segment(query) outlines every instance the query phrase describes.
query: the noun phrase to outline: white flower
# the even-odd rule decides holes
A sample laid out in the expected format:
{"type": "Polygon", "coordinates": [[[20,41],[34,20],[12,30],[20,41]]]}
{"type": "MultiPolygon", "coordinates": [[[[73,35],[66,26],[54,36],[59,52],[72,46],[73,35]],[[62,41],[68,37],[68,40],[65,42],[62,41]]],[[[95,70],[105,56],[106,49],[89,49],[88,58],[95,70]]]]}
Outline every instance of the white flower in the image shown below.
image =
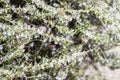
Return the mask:
{"type": "Polygon", "coordinates": [[[67,73],[62,71],[60,72],[59,72],[57,77],[55,78],[58,80],[64,80],[66,78],[67,74],[67,73]]]}
{"type": "Polygon", "coordinates": [[[54,67],[54,64],[52,63],[51,62],[50,67],[54,67]]]}
{"type": "Polygon", "coordinates": [[[86,3],[84,2],[81,4],[86,5],[86,3]]]}
{"type": "Polygon", "coordinates": [[[10,36],[15,34],[15,32],[13,32],[12,30],[8,32],[9,37],[10,36]]]}
{"type": "Polygon", "coordinates": [[[65,63],[64,59],[58,59],[59,62],[65,65],[66,65],[66,61],[65,63]]]}
{"type": "Polygon", "coordinates": [[[40,73],[36,76],[41,77],[42,75],[40,73]]]}
{"type": "Polygon", "coordinates": [[[58,7],[59,5],[56,3],[53,4],[54,7],[58,7]]]}
{"type": "Polygon", "coordinates": [[[3,46],[1,44],[0,46],[0,50],[3,50],[3,46]]]}
{"type": "Polygon", "coordinates": [[[28,10],[25,8],[22,9],[25,14],[28,10]]]}
{"type": "Polygon", "coordinates": [[[2,28],[2,23],[0,23],[0,28],[2,28]]]}
{"type": "Polygon", "coordinates": [[[88,31],[85,33],[88,37],[93,38],[93,33],[89,31],[88,31]]]}
{"type": "Polygon", "coordinates": [[[45,68],[45,66],[43,65],[41,65],[41,69],[44,70],[45,68]]]}
{"type": "Polygon", "coordinates": [[[9,14],[8,13],[6,17],[8,18],[10,18],[13,17],[9,14]]]}
{"type": "Polygon", "coordinates": [[[42,34],[46,32],[47,31],[46,27],[41,27],[41,29],[38,29],[37,32],[38,34],[42,34]]]}
{"type": "Polygon", "coordinates": [[[34,45],[33,41],[30,45],[32,48],[34,45]]]}
{"type": "Polygon", "coordinates": [[[57,76],[56,79],[57,80],[64,80],[62,78],[57,76]]]}

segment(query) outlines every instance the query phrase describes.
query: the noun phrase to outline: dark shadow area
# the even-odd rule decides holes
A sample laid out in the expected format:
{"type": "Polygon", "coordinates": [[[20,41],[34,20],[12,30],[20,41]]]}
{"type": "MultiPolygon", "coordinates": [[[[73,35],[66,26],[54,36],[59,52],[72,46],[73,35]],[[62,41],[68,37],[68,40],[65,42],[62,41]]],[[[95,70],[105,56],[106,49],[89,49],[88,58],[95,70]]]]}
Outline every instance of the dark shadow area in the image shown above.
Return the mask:
{"type": "Polygon", "coordinates": [[[17,7],[21,6],[19,7],[24,7],[26,4],[27,3],[23,0],[10,0],[10,4],[16,6],[17,7]]]}
{"type": "Polygon", "coordinates": [[[88,15],[88,19],[92,25],[97,26],[102,26],[103,25],[101,21],[100,20],[93,11],[90,11],[88,15]]]}
{"type": "Polygon", "coordinates": [[[44,57],[51,58],[57,55],[59,50],[63,49],[62,48],[62,46],[59,42],[57,43],[53,40],[47,39],[44,43],[42,39],[43,38],[38,37],[40,38],[33,38],[29,43],[25,44],[24,49],[24,53],[26,53],[30,54],[28,61],[29,62],[30,61],[31,62],[32,61],[34,63],[33,61],[36,60],[34,61],[39,62],[42,60],[37,57],[42,57],[40,58],[44,57]]]}
{"type": "Polygon", "coordinates": [[[49,5],[57,8],[60,4],[60,0],[44,0],[46,4],[47,3],[49,5]]]}
{"type": "Polygon", "coordinates": [[[12,19],[15,19],[20,18],[19,14],[15,13],[12,14],[12,19]]]}
{"type": "Polygon", "coordinates": [[[77,20],[73,18],[72,20],[68,22],[68,27],[71,29],[75,29],[75,25],[77,20]]]}
{"type": "Polygon", "coordinates": [[[9,21],[2,18],[0,18],[0,23],[4,23],[8,25],[12,25],[14,24],[9,21]]]}
{"type": "Polygon", "coordinates": [[[4,2],[0,2],[0,8],[4,8],[5,4],[4,2]]]}

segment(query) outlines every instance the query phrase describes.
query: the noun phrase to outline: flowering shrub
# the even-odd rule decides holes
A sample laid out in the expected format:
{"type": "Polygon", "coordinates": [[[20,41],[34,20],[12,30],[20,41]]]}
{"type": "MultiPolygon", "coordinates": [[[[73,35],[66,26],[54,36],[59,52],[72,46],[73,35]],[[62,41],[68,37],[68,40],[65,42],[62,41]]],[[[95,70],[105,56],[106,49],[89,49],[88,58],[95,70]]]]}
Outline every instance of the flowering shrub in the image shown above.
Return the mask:
{"type": "MultiPolygon", "coordinates": [[[[83,0],[79,1],[75,0],[65,0],[67,1],[61,0],[17,0],[19,1],[13,0],[1,0],[0,3],[0,68],[0,78],[9,80],[80,80],[89,79],[90,75],[88,67],[97,63],[103,64],[108,66],[113,69],[120,67],[119,62],[120,64],[120,57],[116,57],[113,55],[109,57],[108,51],[110,54],[110,49],[116,46],[119,46],[119,39],[120,41],[119,34],[120,36],[119,29],[120,31],[119,22],[119,4],[116,4],[116,6],[109,6],[110,2],[106,2],[105,0],[100,1],[98,0],[83,0]]],[[[114,54],[115,52],[111,53],[114,54]]]]}

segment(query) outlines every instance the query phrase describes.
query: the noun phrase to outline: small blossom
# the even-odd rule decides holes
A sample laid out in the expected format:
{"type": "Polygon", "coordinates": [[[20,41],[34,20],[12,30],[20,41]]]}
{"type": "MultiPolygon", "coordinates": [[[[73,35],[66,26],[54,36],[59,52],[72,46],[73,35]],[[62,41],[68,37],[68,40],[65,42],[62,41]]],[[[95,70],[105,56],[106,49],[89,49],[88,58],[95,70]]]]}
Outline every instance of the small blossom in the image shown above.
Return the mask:
{"type": "Polygon", "coordinates": [[[91,38],[93,38],[93,36],[92,32],[88,31],[87,30],[86,35],[89,36],[91,38]]]}
{"type": "Polygon", "coordinates": [[[2,23],[0,23],[0,28],[2,28],[2,23]]]}
{"type": "Polygon", "coordinates": [[[1,44],[0,46],[0,50],[3,50],[3,46],[1,44]]]}
{"type": "Polygon", "coordinates": [[[64,80],[66,78],[67,74],[67,73],[62,71],[60,72],[59,72],[57,77],[55,78],[58,80],[64,80]]]}
{"type": "Polygon", "coordinates": [[[32,48],[34,45],[33,41],[30,45],[32,48]]]}

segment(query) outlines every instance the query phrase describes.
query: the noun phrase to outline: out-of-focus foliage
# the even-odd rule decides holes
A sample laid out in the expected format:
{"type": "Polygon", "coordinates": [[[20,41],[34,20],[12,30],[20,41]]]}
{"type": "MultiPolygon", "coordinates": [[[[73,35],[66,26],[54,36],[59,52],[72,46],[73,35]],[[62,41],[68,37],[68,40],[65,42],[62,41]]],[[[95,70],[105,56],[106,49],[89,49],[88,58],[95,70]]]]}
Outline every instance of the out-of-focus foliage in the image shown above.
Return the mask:
{"type": "MultiPolygon", "coordinates": [[[[89,79],[90,74],[88,69],[89,65],[94,65],[94,63],[99,63],[103,65],[106,65],[113,69],[120,67],[120,57],[116,56],[120,54],[120,51],[117,52],[112,49],[114,51],[110,51],[111,48],[117,47],[119,50],[120,42],[120,26],[119,28],[120,21],[119,0],[112,3],[111,1],[103,0],[0,0],[0,68],[0,77],[2,80],[6,79],[9,80],[80,80],[89,79]]],[[[104,78],[99,75],[100,79],[104,78]]]]}

